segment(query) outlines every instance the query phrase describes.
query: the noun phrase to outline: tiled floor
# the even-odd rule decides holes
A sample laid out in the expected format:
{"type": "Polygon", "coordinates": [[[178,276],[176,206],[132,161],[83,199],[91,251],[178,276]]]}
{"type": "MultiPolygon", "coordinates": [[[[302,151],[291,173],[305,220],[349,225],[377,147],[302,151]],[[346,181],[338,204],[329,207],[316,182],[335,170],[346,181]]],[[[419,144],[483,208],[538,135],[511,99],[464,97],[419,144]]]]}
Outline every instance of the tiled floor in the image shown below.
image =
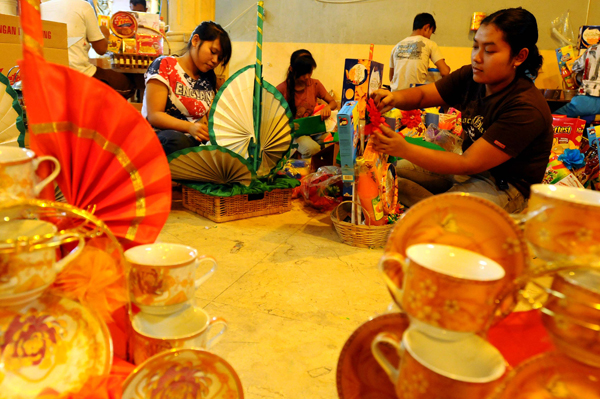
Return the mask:
{"type": "Polygon", "coordinates": [[[351,333],[371,316],[385,312],[391,300],[376,266],[382,250],[355,248],[342,243],[333,228],[328,213],[319,213],[295,199],[292,211],[286,213],[223,223],[216,223],[185,210],[175,198],[172,212],[160,236],[159,241],[181,243],[195,247],[202,253],[214,256],[218,262],[218,270],[197,292],[198,303],[212,316],[221,316],[227,320],[229,329],[212,350],[230,362],[241,378],[246,398],[337,399],[335,374],[340,350],[351,333]]]}

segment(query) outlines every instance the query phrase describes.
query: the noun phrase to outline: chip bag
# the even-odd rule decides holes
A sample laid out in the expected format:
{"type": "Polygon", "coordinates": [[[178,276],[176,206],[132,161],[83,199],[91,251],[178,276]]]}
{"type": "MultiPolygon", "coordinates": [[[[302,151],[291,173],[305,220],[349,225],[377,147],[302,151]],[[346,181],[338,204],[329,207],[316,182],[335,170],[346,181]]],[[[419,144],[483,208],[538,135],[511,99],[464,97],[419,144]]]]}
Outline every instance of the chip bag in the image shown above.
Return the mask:
{"type": "Polygon", "coordinates": [[[562,154],[565,149],[579,149],[580,147],[585,125],[585,121],[577,118],[570,118],[558,117],[553,115],[553,120],[554,138],[552,148],[552,152],[558,155],[562,154]]]}
{"type": "Polygon", "coordinates": [[[301,184],[301,192],[307,204],[322,211],[330,210],[343,201],[343,185],[341,168],[336,166],[325,166],[320,168],[314,173],[309,174],[302,179],[301,184]]]}
{"type": "Polygon", "coordinates": [[[585,166],[581,167],[573,172],[585,188],[592,188],[592,183],[598,180],[599,172],[599,166],[598,149],[595,142],[591,145],[587,137],[583,137],[582,140],[580,149],[585,161],[585,166]]]}

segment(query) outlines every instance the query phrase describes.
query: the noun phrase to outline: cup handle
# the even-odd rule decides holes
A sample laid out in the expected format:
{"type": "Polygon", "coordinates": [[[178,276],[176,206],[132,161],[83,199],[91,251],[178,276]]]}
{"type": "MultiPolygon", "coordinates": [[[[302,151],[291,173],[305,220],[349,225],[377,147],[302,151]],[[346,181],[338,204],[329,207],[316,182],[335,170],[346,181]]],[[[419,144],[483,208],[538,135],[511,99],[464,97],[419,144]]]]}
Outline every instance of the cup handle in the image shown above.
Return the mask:
{"type": "Polygon", "coordinates": [[[530,220],[554,208],[554,206],[550,205],[545,205],[534,211],[531,211],[525,214],[511,214],[509,215],[513,220],[520,228],[524,228],[525,224],[530,220]]]}
{"type": "Polygon", "coordinates": [[[215,334],[212,338],[208,339],[207,344],[207,349],[209,349],[217,343],[221,339],[223,334],[227,331],[228,326],[226,320],[220,317],[213,317],[210,321],[207,330],[206,334],[208,335],[212,330],[213,326],[220,324],[221,326],[220,331],[215,334]]]}
{"type": "Polygon", "coordinates": [[[196,268],[198,268],[200,264],[206,261],[211,261],[213,264],[213,266],[207,273],[195,280],[195,288],[198,289],[202,283],[204,283],[207,279],[211,277],[213,273],[217,270],[217,263],[216,261],[213,257],[205,255],[200,255],[196,260],[196,268]]]}
{"type": "Polygon", "coordinates": [[[81,253],[85,245],[85,241],[84,237],[76,233],[67,233],[61,236],[57,239],[63,241],[65,238],[76,237],[78,238],[78,242],[76,247],[72,250],[71,250],[69,254],[60,260],[55,263],[55,267],[56,273],[60,273],[66,264],[67,264],[81,253]]]}
{"type": "Polygon", "coordinates": [[[384,332],[378,334],[371,343],[371,350],[375,359],[388,375],[393,384],[396,385],[399,375],[399,369],[393,366],[390,362],[380,350],[379,345],[384,342],[389,344],[396,348],[401,357],[403,355],[404,349],[399,338],[395,334],[384,332]]]}
{"type": "Polygon", "coordinates": [[[55,157],[51,156],[42,156],[34,159],[34,167],[36,171],[41,162],[48,160],[54,163],[55,167],[51,174],[42,181],[35,185],[34,192],[37,197],[44,187],[48,185],[52,181],[55,179],[60,172],[61,169],[59,161],[55,157]]]}
{"type": "Polygon", "coordinates": [[[388,255],[384,254],[380,259],[378,266],[378,268],[382,274],[385,281],[388,286],[393,286],[397,287],[400,297],[402,296],[403,288],[404,274],[405,276],[408,267],[406,261],[401,256],[392,254],[393,255],[388,255]],[[386,271],[385,268],[385,263],[391,260],[397,262],[401,265],[402,270],[402,274],[396,274],[396,277],[400,277],[398,282],[392,280],[392,279],[386,271]]]}

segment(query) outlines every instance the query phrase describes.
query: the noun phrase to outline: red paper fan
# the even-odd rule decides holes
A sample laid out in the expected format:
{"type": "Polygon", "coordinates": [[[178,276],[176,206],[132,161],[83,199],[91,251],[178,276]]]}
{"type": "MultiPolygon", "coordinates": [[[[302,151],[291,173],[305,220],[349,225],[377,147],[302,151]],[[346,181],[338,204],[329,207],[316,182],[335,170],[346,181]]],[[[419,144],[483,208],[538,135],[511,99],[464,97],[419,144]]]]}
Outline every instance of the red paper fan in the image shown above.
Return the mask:
{"type": "Polygon", "coordinates": [[[95,206],[95,215],[104,221],[114,234],[126,245],[153,242],[162,228],[169,213],[171,202],[171,180],[167,159],[154,131],[137,110],[118,94],[102,82],[64,66],[48,63],[43,59],[42,48],[43,40],[38,0],[21,1],[21,22],[23,29],[23,46],[24,60],[21,64],[24,97],[27,104],[31,148],[39,155],[51,155],[57,158],[61,165],[61,172],[56,180],[68,202],[80,208],[95,206]]]}

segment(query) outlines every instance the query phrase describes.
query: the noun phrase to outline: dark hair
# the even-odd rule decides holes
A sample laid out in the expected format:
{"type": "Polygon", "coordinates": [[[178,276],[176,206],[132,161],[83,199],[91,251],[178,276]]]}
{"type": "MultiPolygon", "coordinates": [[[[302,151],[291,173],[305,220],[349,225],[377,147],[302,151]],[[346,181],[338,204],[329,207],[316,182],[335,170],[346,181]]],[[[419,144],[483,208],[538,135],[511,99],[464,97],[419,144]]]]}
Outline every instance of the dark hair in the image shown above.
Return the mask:
{"type": "Polygon", "coordinates": [[[424,26],[429,24],[430,26],[433,30],[434,33],[436,29],[436,23],[434,18],[431,14],[427,13],[421,13],[417,15],[416,15],[414,19],[413,26],[413,31],[416,30],[422,29],[424,26]]]}
{"type": "Polygon", "coordinates": [[[134,6],[137,5],[141,5],[145,8],[147,8],[146,0],[130,0],[130,4],[134,6]]]}
{"type": "Polygon", "coordinates": [[[212,21],[205,21],[196,27],[191,36],[188,45],[188,49],[190,49],[192,45],[192,40],[195,35],[198,35],[200,39],[200,46],[205,41],[213,41],[219,38],[221,49],[221,55],[220,60],[224,68],[227,65],[231,58],[232,50],[231,42],[228,34],[220,25],[212,21]]]}
{"type": "Polygon", "coordinates": [[[511,56],[516,56],[523,48],[527,48],[529,52],[527,58],[522,64],[518,66],[516,71],[518,76],[536,78],[543,63],[543,58],[540,54],[536,44],[538,40],[538,28],[536,19],[532,13],[520,7],[500,10],[488,16],[482,21],[481,26],[492,24],[502,31],[504,40],[508,43],[511,48],[511,56]]]}
{"type": "Polygon", "coordinates": [[[292,53],[290,61],[290,66],[288,70],[286,79],[287,89],[287,100],[294,118],[295,118],[297,109],[295,103],[295,80],[299,77],[312,72],[317,66],[316,62],[310,52],[304,49],[300,49],[292,53]]]}

